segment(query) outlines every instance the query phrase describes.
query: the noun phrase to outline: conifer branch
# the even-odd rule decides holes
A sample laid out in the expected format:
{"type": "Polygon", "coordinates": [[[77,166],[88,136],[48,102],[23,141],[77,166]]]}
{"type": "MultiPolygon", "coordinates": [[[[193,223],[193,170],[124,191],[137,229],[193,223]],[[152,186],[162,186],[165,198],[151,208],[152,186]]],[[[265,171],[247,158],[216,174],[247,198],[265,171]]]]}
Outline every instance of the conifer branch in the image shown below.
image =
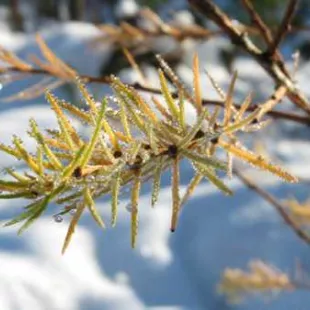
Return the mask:
{"type": "MultiPolygon", "coordinates": [[[[111,195],[112,226],[116,225],[118,202],[118,196],[122,187],[132,183],[131,206],[132,224],[131,243],[135,247],[138,228],[138,207],[140,186],[146,179],[154,178],[151,206],[155,205],[159,195],[161,174],[166,169],[172,166],[172,189],[173,203],[171,225],[171,231],[175,230],[181,206],[189,197],[203,176],[225,194],[231,195],[233,193],[218,176],[217,171],[230,171],[232,166],[216,156],[214,150],[218,148],[259,168],[270,172],[289,182],[297,182],[296,178],[287,172],[244,148],[241,144],[233,145],[229,142],[237,132],[246,132],[253,127],[252,122],[256,118],[257,122],[277,104],[285,92],[280,88],[270,100],[260,105],[251,114],[243,115],[249,105],[250,95],[246,99],[238,111],[234,105],[233,92],[237,76],[233,75],[227,95],[223,94],[224,121],[219,121],[217,112],[210,116],[206,106],[197,106],[196,122],[191,126],[186,123],[182,100],[179,105],[168,87],[165,74],[173,77],[174,86],[178,91],[176,98],[182,97],[184,88],[179,79],[167,64],[163,62],[163,71],[158,71],[162,86],[161,93],[165,106],[159,103],[154,106],[163,116],[159,118],[151,106],[136,89],[123,83],[113,76],[111,86],[115,94],[113,101],[119,107],[114,109],[108,108],[109,100],[105,97],[99,105],[88,91],[81,78],[75,78],[76,84],[89,109],[85,111],[61,101],[49,92],[45,95],[58,119],[59,130],[47,130],[47,134],[42,134],[35,121],[31,119],[29,135],[37,142],[37,159],[22,146],[22,142],[18,137],[13,138],[14,147],[2,146],[1,151],[24,161],[34,176],[18,174],[11,169],[6,171],[15,181],[1,180],[2,199],[23,197],[35,201],[27,206],[25,212],[8,223],[10,225],[23,221],[22,231],[41,215],[52,201],[58,204],[61,210],[54,216],[64,216],[72,210],[77,210],[70,224],[63,248],[63,253],[69,244],[76,226],[86,206],[95,220],[101,227],[105,225],[95,205],[95,199],[107,194],[111,195]],[[180,177],[179,164],[180,160],[188,160],[194,166],[196,175],[182,201],[179,194],[179,183],[180,177]],[[92,133],[88,140],[82,139],[69,120],[64,112],[70,113],[88,124],[92,129],[92,133]],[[117,131],[110,125],[108,115],[121,124],[124,132],[117,131]],[[131,130],[140,132],[141,137],[131,134],[131,130]]],[[[188,96],[194,94],[196,103],[200,102],[201,87],[197,68],[198,58],[193,63],[193,82],[192,91],[188,96]]]]}

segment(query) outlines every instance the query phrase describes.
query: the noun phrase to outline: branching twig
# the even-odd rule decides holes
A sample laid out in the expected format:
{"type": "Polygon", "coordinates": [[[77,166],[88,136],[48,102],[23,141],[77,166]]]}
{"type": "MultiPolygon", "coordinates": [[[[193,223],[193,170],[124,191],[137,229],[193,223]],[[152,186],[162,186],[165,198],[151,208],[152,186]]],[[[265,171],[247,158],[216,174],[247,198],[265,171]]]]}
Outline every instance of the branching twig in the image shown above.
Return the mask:
{"type": "Polygon", "coordinates": [[[296,86],[292,78],[287,72],[284,62],[279,59],[276,61],[269,53],[265,53],[258,48],[247,35],[246,32],[242,31],[234,25],[233,21],[216,5],[211,0],[188,0],[190,4],[207,17],[214,21],[222,30],[226,32],[234,44],[240,46],[252,56],[266,71],[274,80],[277,85],[285,85],[288,90],[288,96],[292,102],[310,115],[310,104],[305,96],[296,86]]]}
{"type": "Polygon", "coordinates": [[[234,174],[250,189],[254,191],[274,207],[280,215],[285,222],[285,223],[291,227],[298,237],[308,244],[310,244],[310,236],[303,231],[298,225],[285,211],[285,209],[281,203],[274,197],[266,191],[260,187],[254,182],[248,178],[243,175],[239,170],[235,169],[234,170],[234,174]]]}
{"type": "Polygon", "coordinates": [[[258,30],[264,39],[266,41],[267,45],[271,45],[273,41],[273,37],[271,32],[267,25],[264,22],[256,11],[253,5],[250,0],[242,0],[242,2],[244,6],[248,12],[252,20],[254,25],[256,25],[258,30]]]}
{"type": "MultiPolygon", "coordinates": [[[[251,1],[249,0],[242,0],[242,2],[245,8],[249,14],[254,24],[257,28],[259,32],[264,39],[267,45],[268,49],[267,48],[268,54],[272,56],[275,61],[279,61],[283,63],[283,58],[280,52],[278,51],[277,46],[274,45],[275,39],[274,41],[273,35],[271,30],[265,23],[260,16],[256,11],[251,1]],[[273,50],[272,46],[276,47],[273,50]]],[[[290,73],[286,70],[285,66],[281,66],[287,76],[290,73]]]]}
{"type": "MultiPolygon", "coordinates": [[[[151,38],[164,36],[168,36],[180,42],[186,39],[191,39],[198,40],[203,39],[205,40],[216,36],[225,34],[225,31],[219,30],[214,31],[204,28],[197,24],[184,25],[179,23],[171,22],[166,22],[156,13],[148,8],[144,8],[137,14],[141,19],[147,22],[136,25],[124,22],[121,22],[119,26],[113,26],[109,24],[98,25],[103,33],[103,37],[95,40],[100,42],[101,39],[120,44],[122,48],[127,45],[139,47],[141,43],[151,38]]],[[[269,47],[272,44],[273,40],[271,29],[268,28],[260,17],[256,12],[250,0],[242,0],[254,23],[254,27],[243,24],[239,26],[251,34],[258,35],[262,35],[269,47]]],[[[304,28],[300,29],[296,27],[291,31],[307,30],[304,28]]]]}
{"type": "Polygon", "coordinates": [[[298,1],[299,0],[290,0],[285,13],[284,17],[272,43],[269,47],[269,51],[270,55],[274,55],[275,54],[277,49],[281,42],[289,31],[290,29],[292,20],[297,7],[298,1]]]}

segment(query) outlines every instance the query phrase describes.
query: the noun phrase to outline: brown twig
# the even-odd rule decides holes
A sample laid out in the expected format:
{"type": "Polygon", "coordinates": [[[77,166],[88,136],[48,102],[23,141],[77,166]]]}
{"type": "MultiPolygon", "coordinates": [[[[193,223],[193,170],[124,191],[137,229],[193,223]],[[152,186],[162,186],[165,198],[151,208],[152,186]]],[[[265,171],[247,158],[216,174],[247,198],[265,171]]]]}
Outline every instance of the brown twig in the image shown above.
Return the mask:
{"type": "Polygon", "coordinates": [[[310,244],[310,236],[302,230],[294,220],[287,214],[283,205],[274,197],[251,180],[243,175],[239,170],[235,169],[234,170],[234,174],[250,189],[254,191],[274,207],[287,225],[289,225],[300,239],[302,239],[305,243],[310,244]]]}
{"type": "Polygon", "coordinates": [[[194,39],[206,39],[218,36],[223,34],[223,32],[217,30],[213,31],[205,29],[202,28],[196,25],[193,25],[193,26],[180,29],[174,27],[170,27],[166,30],[160,29],[153,30],[139,29],[143,34],[146,38],[153,37],[159,37],[164,35],[168,36],[167,35],[172,37],[178,41],[182,41],[189,38],[194,39]]]}
{"type": "MultiPolygon", "coordinates": [[[[305,25],[303,26],[293,25],[288,29],[288,33],[294,33],[310,31],[310,26],[305,25]]],[[[260,29],[259,31],[257,27],[258,26],[254,26],[244,25],[246,32],[247,32],[254,35],[261,35],[260,29]]],[[[278,30],[276,29],[272,29],[275,27],[270,27],[270,29],[274,32],[278,30]]],[[[224,34],[224,32],[222,31],[217,32],[220,34],[224,34]]]]}
{"type": "Polygon", "coordinates": [[[202,39],[206,39],[220,35],[223,35],[223,32],[219,30],[212,30],[205,29],[197,25],[187,26],[188,27],[177,28],[172,26],[168,26],[164,28],[149,29],[145,29],[140,27],[134,27],[135,32],[129,32],[129,26],[125,27],[124,28],[124,24],[128,25],[124,23],[119,27],[115,27],[116,32],[112,34],[106,31],[105,25],[97,27],[103,32],[103,36],[96,39],[95,38],[95,42],[102,40],[108,40],[121,43],[122,36],[128,40],[124,35],[130,35],[132,39],[130,44],[133,44],[135,39],[137,43],[150,38],[154,38],[164,36],[169,36],[180,42],[184,40],[189,38],[197,40],[202,39]]]}
{"type": "Polygon", "coordinates": [[[292,78],[288,73],[284,63],[281,59],[275,60],[269,53],[265,53],[258,48],[252,41],[245,32],[236,27],[233,22],[213,1],[207,0],[188,0],[189,3],[200,12],[215,22],[230,38],[235,45],[239,46],[249,53],[265,70],[274,80],[277,85],[285,85],[288,91],[288,96],[293,103],[310,115],[310,104],[305,96],[296,86],[292,78]]]}
{"type": "Polygon", "coordinates": [[[269,51],[268,51],[270,55],[274,55],[276,52],[278,47],[283,40],[287,33],[290,31],[291,23],[293,19],[298,4],[298,0],[290,0],[287,7],[284,17],[272,43],[269,47],[269,51]]]}
{"type": "MultiPolygon", "coordinates": [[[[265,114],[269,116],[274,119],[285,120],[290,121],[304,125],[310,126],[310,117],[294,113],[272,110],[265,114]]],[[[110,84],[112,81],[111,77],[107,76],[97,77],[86,75],[80,75],[81,79],[86,83],[91,83],[110,84]]],[[[147,86],[141,84],[137,82],[128,85],[138,90],[160,95],[162,92],[160,89],[147,86]]],[[[52,75],[49,71],[42,69],[32,68],[22,72],[24,74],[37,75],[52,75]]],[[[203,99],[202,101],[202,105],[207,106],[207,105],[224,107],[225,103],[221,100],[203,99]]],[[[19,68],[10,67],[0,69],[0,73],[16,72],[20,72],[19,68]]],[[[258,104],[253,104],[248,107],[247,111],[252,112],[258,108],[258,104]]],[[[178,96],[177,92],[172,92],[172,97],[177,98],[178,96]]],[[[241,105],[239,104],[235,104],[236,109],[240,109],[241,105]]],[[[269,100],[273,100],[272,95],[269,100]]],[[[277,100],[279,99],[277,96],[277,100]]]]}
{"type": "MultiPolygon", "coordinates": [[[[168,29],[159,29],[161,28],[151,30],[147,29],[141,28],[136,27],[139,32],[139,37],[137,38],[137,42],[144,41],[141,37],[142,35],[144,39],[155,38],[163,36],[169,36],[180,42],[187,39],[201,40],[205,40],[213,38],[219,36],[225,35],[225,32],[221,30],[211,30],[205,29],[196,24],[182,28],[178,28],[170,26],[168,29]]],[[[262,35],[261,29],[260,31],[257,26],[252,26],[243,24],[241,27],[248,33],[256,36],[258,35],[262,35]]],[[[115,43],[119,42],[112,36],[105,32],[104,27],[102,30],[99,25],[99,29],[103,32],[103,36],[101,36],[93,42],[98,42],[108,40],[113,41],[113,39],[115,43]]],[[[288,29],[288,33],[292,33],[310,31],[310,26],[293,26],[288,29]]],[[[274,41],[271,39],[270,44],[274,41]]],[[[119,27],[120,31],[122,27],[119,27]]],[[[133,41],[129,43],[133,44],[133,41]]],[[[123,31],[125,34],[125,30],[122,30],[123,31]]]]}
{"type": "MultiPolygon", "coordinates": [[[[267,52],[274,60],[284,64],[284,62],[283,58],[281,54],[277,48],[277,45],[272,51],[272,47],[275,41],[271,30],[265,23],[260,16],[256,11],[251,1],[249,0],[242,0],[242,2],[245,8],[249,14],[252,20],[254,25],[256,25],[257,28],[260,34],[264,39],[268,47],[267,52]]],[[[285,73],[285,74],[289,76],[289,73],[284,65],[282,65],[282,68],[285,73]]],[[[285,27],[288,28],[290,27],[285,27]]]]}
{"type": "MultiPolygon", "coordinates": [[[[128,44],[133,44],[134,38],[138,39],[136,43],[141,42],[151,37],[166,36],[173,37],[176,41],[181,41],[188,38],[195,39],[207,39],[214,36],[226,34],[222,30],[212,31],[194,23],[189,25],[177,24],[176,26],[175,22],[166,22],[155,12],[148,8],[144,8],[139,11],[138,16],[143,20],[147,20],[148,27],[141,25],[133,25],[122,21],[119,26],[113,26],[105,24],[98,26],[105,34],[108,39],[117,41],[122,38],[126,41],[132,41],[128,44]],[[131,39],[133,40],[128,40],[128,34],[131,39]]],[[[254,23],[257,28],[250,27],[246,25],[239,25],[245,30],[254,34],[262,35],[269,46],[273,43],[273,38],[271,30],[262,20],[255,10],[250,0],[242,0],[254,23]]]]}
{"type": "Polygon", "coordinates": [[[269,28],[264,22],[256,11],[253,5],[250,0],[242,0],[242,2],[244,6],[248,12],[252,20],[254,25],[256,25],[258,30],[264,39],[268,46],[272,44],[273,40],[273,37],[271,32],[269,28]]]}
{"type": "MultiPolygon", "coordinates": [[[[206,40],[216,36],[223,35],[226,33],[221,30],[210,30],[197,24],[184,25],[180,24],[176,25],[172,22],[165,22],[153,11],[147,8],[140,10],[139,14],[142,19],[147,21],[148,27],[142,24],[140,25],[135,25],[125,22],[121,22],[119,26],[114,26],[106,24],[98,25],[98,27],[103,33],[103,35],[95,39],[94,44],[103,41],[108,41],[122,48],[137,47],[137,48],[141,47],[141,42],[147,42],[150,38],[154,38],[164,36],[168,36],[180,42],[186,39],[202,40],[206,40]]],[[[243,24],[238,25],[239,28],[254,35],[264,36],[263,37],[269,47],[273,42],[272,30],[267,26],[256,12],[250,0],[242,0],[254,23],[254,27],[243,24]]],[[[305,28],[293,27],[292,31],[299,31],[308,30],[305,28]]]]}

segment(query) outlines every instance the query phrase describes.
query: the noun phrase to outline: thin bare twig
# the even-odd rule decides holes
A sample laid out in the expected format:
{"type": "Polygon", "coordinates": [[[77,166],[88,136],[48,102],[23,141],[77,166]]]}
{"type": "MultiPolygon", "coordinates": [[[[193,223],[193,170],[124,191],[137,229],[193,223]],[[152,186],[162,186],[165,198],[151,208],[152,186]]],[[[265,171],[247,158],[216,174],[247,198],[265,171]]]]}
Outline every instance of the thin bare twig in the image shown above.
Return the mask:
{"type": "Polygon", "coordinates": [[[287,7],[284,17],[272,43],[271,45],[270,43],[269,51],[270,55],[274,55],[275,54],[278,47],[283,40],[286,35],[290,30],[291,24],[298,4],[298,0],[290,0],[287,7]]]}
{"type": "MultiPolygon", "coordinates": [[[[258,13],[256,11],[251,1],[252,0],[242,0],[242,2],[245,8],[249,14],[254,24],[257,28],[259,32],[264,39],[268,47],[267,52],[272,56],[275,61],[279,61],[284,64],[284,62],[283,58],[281,54],[277,48],[277,45],[272,51],[272,47],[275,41],[271,30],[265,23],[258,13]]],[[[289,76],[289,72],[288,71],[284,65],[282,65],[282,68],[286,75],[289,76]]]]}
{"type": "Polygon", "coordinates": [[[262,51],[255,45],[245,32],[236,27],[232,20],[212,1],[208,0],[188,0],[188,2],[200,12],[215,22],[230,38],[235,45],[239,46],[249,53],[265,70],[274,80],[277,85],[285,85],[288,91],[288,96],[293,103],[310,115],[310,105],[305,95],[295,85],[294,81],[288,73],[284,62],[280,59],[275,60],[270,54],[262,51]]]}
{"type": "Polygon", "coordinates": [[[283,205],[274,197],[266,191],[260,187],[254,182],[247,177],[244,176],[239,170],[235,169],[234,170],[234,174],[250,189],[254,191],[274,207],[287,225],[290,226],[297,236],[305,242],[305,243],[310,244],[310,236],[302,230],[294,220],[287,214],[283,205]]]}
{"type": "Polygon", "coordinates": [[[268,46],[270,46],[271,45],[273,41],[273,37],[271,32],[269,28],[264,22],[256,11],[253,5],[250,0],[242,0],[242,2],[244,6],[248,12],[252,20],[254,25],[256,25],[258,30],[264,39],[268,46]]]}
{"type": "MultiPolygon", "coordinates": [[[[128,29],[123,25],[127,23],[123,23],[121,26],[117,27],[115,25],[115,33],[110,33],[106,30],[105,25],[98,26],[101,31],[102,31],[103,35],[95,39],[93,43],[100,43],[100,41],[109,41],[118,44],[123,47],[121,39],[123,35],[123,40],[127,40],[130,46],[135,44],[133,43],[139,44],[144,41],[150,38],[155,38],[163,36],[169,36],[180,42],[187,39],[201,40],[205,40],[213,38],[219,36],[225,35],[225,32],[221,30],[211,30],[203,28],[196,24],[180,28],[169,25],[165,28],[147,29],[137,26],[134,27],[135,31],[130,33],[128,29]],[[126,34],[131,36],[132,40],[128,40],[126,34]]],[[[241,27],[247,32],[253,35],[258,36],[264,36],[263,32],[257,25],[252,26],[243,24],[241,27]]],[[[310,31],[310,26],[292,26],[287,32],[295,32],[310,31]]],[[[268,45],[272,44],[273,40],[271,35],[268,45]]]]}

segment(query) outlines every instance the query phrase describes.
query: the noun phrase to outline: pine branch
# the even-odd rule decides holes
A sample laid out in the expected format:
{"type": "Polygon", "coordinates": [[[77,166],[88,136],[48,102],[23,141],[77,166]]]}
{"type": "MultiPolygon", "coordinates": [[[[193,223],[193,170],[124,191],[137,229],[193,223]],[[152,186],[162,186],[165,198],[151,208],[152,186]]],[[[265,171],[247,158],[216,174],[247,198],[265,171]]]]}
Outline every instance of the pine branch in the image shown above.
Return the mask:
{"type": "MultiPolygon", "coordinates": [[[[63,247],[63,252],[67,249],[79,220],[86,206],[94,219],[101,227],[105,225],[95,205],[95,199],[108,194],[112,196],[111,212],[112,216],[111,225],[115,225],[117,217],[118,196],[124,186],[131,185],[131,240],[132,248],[137,244],[139,197],[141,185],[148,179],[155,179],[150,205],[154,206],[160,192],[160,178],[164,170],[172,168],[172,204],[171,231],[175,231],[182,204],[187,200],[203,177],[226,195],[234,194],[217,174],[224,170],[229,176],[233,170],[231,158],[236,157],[262,170],[272,173],[285,181],[294,183],[299,180],[288,172],[259,155],[246,149],[238,140],[236,134],[261,129],[266,122],[260,120],[277,105],[286,93],[287,88],[281,85],[266,102],[251,107],[251,96],[247,96],[242,104],[236,105],[233,98],[237,74],[233,74],[227,94],[212,78],[212,84],[224,100],[220,104],[223,111],[223,120],[217,109],[211,114],[201,98],[201,88],[198,56],[194,57],[192,87],[185,87],[182,81],[162,58],[158,56],[160,68],[158,72],[161,88],[158,92],[164,103],[153,100],[155,106],[147,100],[131,85],[126,85],[113,75],[108,82],[114,93],[114,97],[104,98],[98,104],[85,86],[83,77],[76,77],[74,71],[59,59],[42,41],[38,39],[47,64],[41,65],[43,71],[62,79],[75,82],[88,109],[82,110],[58,99],[47,91],[46,96],[58,120],[58,129],[49,129],[43,135],[35,120],[31,119],[29,135],[37,145],[37,155],[30,154],[23,146],[21,139],[13,136],[13,147],[0,145],[0,150],[27,164],[29,171],[21,175],[8,168],[7,174],[14,181],[0,180],[0,188],[3,200],[23,197],[32,201],[19,216],[9,222],[8,225],[23,222],[21,232],[42,215],[51,202],[55,202],[60,210],[54,217],[64,216],[70,212],[76,211],[70,223],[63,247]],[[183,198],[179,194],[180,173],[179,163],[186,160],[193,166],[195,176],[183,198]],[[91,136],[82,139],[67,117],[66,112],[79,118],[91,128],[91,136]],[[184,112],[184,96],[196,109],[196,121],[191,125],[187,124],[184,112]],[[123,130],[118,131],[112,127],[111,120],[121,124],[123,130]],[[227,162],[220,157],[216,149],[220,149],[226,156],[227,162]],[[175,92],[170,91],[167,78],[171,79],[175,92]],[[249,108],[254,109],[249,113],[245,114],[249,108]],[[113,108],[108,106],[113,101],[113,108]]],[[[27,71],[29,67],[9,53],[7,60],[20,70],[27,71]]]]}

